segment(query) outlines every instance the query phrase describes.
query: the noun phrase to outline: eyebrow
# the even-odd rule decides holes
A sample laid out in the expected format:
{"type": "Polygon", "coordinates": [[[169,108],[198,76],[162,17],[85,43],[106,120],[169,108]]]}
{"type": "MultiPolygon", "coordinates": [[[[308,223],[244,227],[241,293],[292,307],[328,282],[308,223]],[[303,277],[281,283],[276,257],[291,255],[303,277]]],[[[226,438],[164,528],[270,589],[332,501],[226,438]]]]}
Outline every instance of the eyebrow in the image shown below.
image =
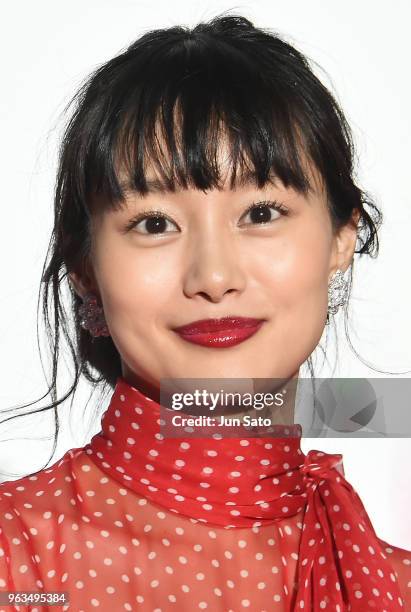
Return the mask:
{"type": "MultiPolygon", "coordinates": [[[[159,193],[164,194],[173,192],[162,182],[155,178],[146,179],[147,190],[147,194],[139,194],[143,197],[149,193],[159,193]]],[[[245,187],[251,185],[256,185],[256,179],[255,175],[251,170],[247,170],[238,177],[237,176],[233,187],[245,187]]],[[[119,182],[121,190],[126,194],[134,194],[138,192],[131,179],[127,178],[119,182]]],[[[269,183],[275,184],[275,176],[271,173],[268,178],[269,183]]],[[[178,188],[174,191],[177,192],[184,190],[178,188]]]]}

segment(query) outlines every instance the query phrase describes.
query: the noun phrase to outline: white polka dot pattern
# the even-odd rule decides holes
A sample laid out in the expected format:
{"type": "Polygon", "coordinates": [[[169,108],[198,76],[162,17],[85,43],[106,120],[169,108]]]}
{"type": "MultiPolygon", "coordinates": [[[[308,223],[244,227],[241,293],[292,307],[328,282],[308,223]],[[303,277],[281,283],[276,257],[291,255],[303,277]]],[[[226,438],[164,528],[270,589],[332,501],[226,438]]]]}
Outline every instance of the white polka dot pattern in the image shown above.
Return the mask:
{"type": "MultiPolygon", "coordinates": [[[[160,437],[158,419],[160,407],[120,377],[102,422],[102,430],[85,448],[69,450],[55,465],[34,475],[0,485],[0,590],[69,591],[70,607],[53,606],[52,610],[142,610],[153,612],[208,610],[227,612],[242,609],[283,612],[291,610],[405,610],[411,588],[411,553],[384,544],[375,534],[360,500],[343,476],[340,455],[327,455],[314,450],[304,457],[297,438],[173,439],[160,437]]],[[[46,611],[42,606],[28,608],[21,605],[14,610],[46,611]]]]}

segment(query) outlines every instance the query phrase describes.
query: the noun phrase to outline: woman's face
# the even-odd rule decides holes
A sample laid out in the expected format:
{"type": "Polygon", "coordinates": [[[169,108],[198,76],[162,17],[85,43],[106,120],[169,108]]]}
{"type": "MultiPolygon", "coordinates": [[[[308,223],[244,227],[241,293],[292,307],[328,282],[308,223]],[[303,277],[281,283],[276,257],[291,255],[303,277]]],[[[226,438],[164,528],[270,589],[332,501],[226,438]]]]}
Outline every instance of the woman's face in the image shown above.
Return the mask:
{"type": "MultiPolygon", "coordinates": [[[[249,182],[230,191],[226,173],[223,189],[204,192],[192,189],[163,193],[155,190],[144,197],[130,191],[123,210],[106,212],[93,219],[93,243],[90,279],[83,282],[74,274],[69,274],[79,293],[91,290],[99,295],[112,339],[121,356],[123,377],[144,390],[158,389],[163,378],[297,378],[300,366],[314,350],[322,335],[327,313],[327,287],[330,276],[338,268],[345,270],[352,259],[356,236],[356,226],[348,226],[334,237],[324,194],[316,174],[311,174],[313,191],[306,197],[278,183],[259,189],[249,182]],[[228,315],[264,319],[264,323],[254,335],[236,345],[222,348],[201,346],[185,340],[172,329],[200,319],[220,318],[228,315]],[[278,202],[288,211],[287,216],[270,207],[259,210],[265,224],[258,223],[258,214],[245,212],[249,204],[263,202],[268,206],[278,202]],[[162,233],[157,233],[144,214],[160,209],[167,220],[159,225],[162,233]],[[129,229],[125,229],[134,216],[141,214],[142,219],[129,229]]],[[[150,179],[157,178],[152,171],[150,179]]]]}

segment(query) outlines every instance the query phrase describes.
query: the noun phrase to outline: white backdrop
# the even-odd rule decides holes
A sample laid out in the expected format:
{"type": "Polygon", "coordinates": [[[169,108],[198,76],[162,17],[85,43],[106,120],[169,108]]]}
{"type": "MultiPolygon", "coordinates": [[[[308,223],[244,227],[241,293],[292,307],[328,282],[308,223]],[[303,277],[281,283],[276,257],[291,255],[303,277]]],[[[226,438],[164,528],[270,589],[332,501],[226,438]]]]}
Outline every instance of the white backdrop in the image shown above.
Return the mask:
{"type": "MultiPolygon", "coordinates": [[[[409,61],[411,49],[409,30],[411,11],[407,0],[392,3],[349,0],[343,2],[261,0],[236,5],[221,1],[197,2],[186,0],[147,2],[131,0],[73,0],[63,3],[47,0],[35,4],[27,0],[3,5],[0,42],[1,56],[1,169],[2,183],[0,237],[1,286],[0,307],[1,370],[0,409],[30,401],[45,393],[46,385],[37,349],[36,328],[37,293],[52,222],[52,199],[58,140],[62,125],[59,114],[85,76],[148,29],[179,24],[192,25],[227,10],[250,18],[256,25],[276,30],[326,70],[315,69],[318,75],[335,93],[353,127],[359,157],[358,173],[361,185],[373,194],[385,215],[379,259],[357,263],[352,300],[352,341],[362,356],[383,370],[403,372],[411,368],[410,286],[409,281],[411,206],[408,186],[411,142],[409,61]]],[[[411,549],[409,510],[411,506],[411,439],[359,440],[303,440],[303,450],[313,448],[343,453],[346,474],[361,496],[380,537],[397,546],[411,549]]],[[[12,421],[0,431],[0,469],[22,475],[40,468],[49,457],[52,440],[45,437],[53,432],[52,416],[36,415],[29,420],[12,421]]],[[[69,408],[67,402],[60,411],[63,422],[55,461],[70,447],[82,446],[99,428],[99,418],[92,420],[91,407],[84,409],[88,387],[83,383],[76,398],[70,423],[66,422],[69,408]]],[[[340,362],[335,375],[367,377],[382,376],[363,365],[346,347],[341,327],[340,362]]],[[[63,363],[60,393],[65,390],[70,380],[63,363]]],[[[317,375],[327,376],[326,368],[317,375]]]]}

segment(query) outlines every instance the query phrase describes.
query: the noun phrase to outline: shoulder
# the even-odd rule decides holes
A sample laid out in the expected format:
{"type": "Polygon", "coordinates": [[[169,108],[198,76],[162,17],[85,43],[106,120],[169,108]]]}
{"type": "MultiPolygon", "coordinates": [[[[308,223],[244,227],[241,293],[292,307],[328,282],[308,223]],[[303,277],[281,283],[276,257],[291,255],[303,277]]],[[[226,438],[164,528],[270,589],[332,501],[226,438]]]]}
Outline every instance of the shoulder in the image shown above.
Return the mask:
{"type": "Polygon", "coordinates": [[[33,555],[36,550],[38,535],[50,531],[56,528],[67,514],[75,512],[75,505],[69,501],[76,497],[77,491],[75,480],[77,459],[82,456],[83,449],[76,448],[68,451],[54,464],[49,468],[27,476],[11,481],[0,483],[0,587],[8,586],[11,590],[18,571],[22,572],[34,562],[33,555]]]}
{"type": "Polygon", "coordinates": [[[384,552],[390,562],[395,573],[399,584],[401,593],[404,600],[406,610],[411,610],[411,551],[391,545],[379,538],[378,540],[381,545],[384,552]]]}
{"type": "Polygon", "coordinates": [[[41,500],[47,498],[58,497],[72,480],[73,474],[73,463],[77,457],[83,454],[83,448],[77,448],[69,450],[49,468],[41,470],[36,473],[19,478],[15,480],[0,483],[0,506],[3,508],[9,506],[13,506],[15,510],[30,509],[34,505],[41,506],[41,500]]]}
{"type": "Polygon", "coordinates": [[[76,477],[77,465],[84,455],[84,448],[75,448],[69,450],[49,468],[11,481],[0,483],[0,525],[4,526],[15,516],[21,517],[38,516],[40,512],[58,508],[61,504],[60,497],[64,498],[64,503],[67,503],[67,495],[72,494],[76,489],[74,481],[76,477]]]}

